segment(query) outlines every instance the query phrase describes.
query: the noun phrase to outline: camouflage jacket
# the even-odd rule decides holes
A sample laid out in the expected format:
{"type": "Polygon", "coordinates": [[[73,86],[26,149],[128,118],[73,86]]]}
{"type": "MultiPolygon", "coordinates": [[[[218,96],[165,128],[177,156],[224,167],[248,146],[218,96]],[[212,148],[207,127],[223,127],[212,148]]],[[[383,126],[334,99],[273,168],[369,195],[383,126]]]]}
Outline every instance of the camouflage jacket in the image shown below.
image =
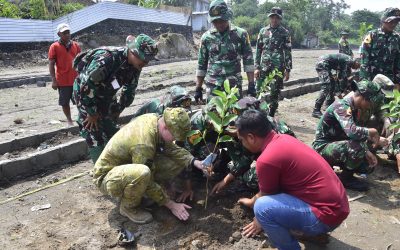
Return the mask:
{"type": "Polygon", "coordinates": [[[339,41],[338,45],[339,49],[339,53],[345,54],[350,56],[353,57],[353,52],[349,45],[348,41],[345,39],[341,38],[339,41]]]}
{"type": "Polygon", "coordinates": [[[78,77],[74,81],[74,98],[77,105],[78,109],[83,110],[90,115],[98,113],[103,116],[113,113],[120,113],[133,102],[139,78],[141,72],[130,65],[127,60],[127,49],[122,47],[121,48],[113,47],[104,47],[95,49],[79,54],[74,61],[74,67],[78,73],[78,77]],[[120,95],[118,99],[116,95],[117,91],[120,95]]]}
{"type": "Polygon", "coordinates": [[[114,167],[126,164],[143,164],[150,168],[152,174],[152,178],[146,190],[146,195],[161,205],[166,201],[168,197],[162,187],[154,181],[153,176],[164,166],[154,166],[153,161],[157,154],[163,154],[163,148],[168,147],[171,149],[169,155],[175,159],[180,161],[185,162],[185,166],[189,166],[193,156],[186,150],[172,143],[164,143],[158,132],[157,124],[159,116],[155,114],[145,114],[130,122],[116,133],[107,144],[105,148],[96,163],[93,172],[93,177],[96,184],[100,186],[102,180],[107,173],[114,167]]]}
{"type": "Polygon", "coordinates": [[[316,70],[318,71],[325,70],[330,72],[333,70],[337,71],[336,72],[336,77],[334,77],[338,80],[339,86],[339,87],[338,91],[342,91],[346,89],[348,81],[347,79],[351,74],[351,65],[353,61],[353,59],[349,56],[344,54],[338,53],[336,54],[330,54],[319,57],[319,58],[316,64],[316,70]]]}
{"type": "Polygon", "coordinates": [[[137,117],[144,114],[153,113],[160,115],[162,115],[167,106],[163,104],[161,100],[158,98],[159,99],[154,99],[149,102],[146,103],[142,106],[133,114],[133,118],[137,117]]]}
{"type": "Polygon", "coordinates": [[[221,86],[226,79],[233,80],[239,83],[242,81],[241,72],[241,59],[243,60],[244,70],[246,72],[254,72],[254,61],[249,36],[246,30],[235,26],[231,24],[229,30],[222,33],[219,33],[214,27],[205,33],[204,33],[201,39],[201,43],[198,55],[198,68],[196,74],[198,76],[205,76],[205,82],[221,86]]]}
{"type": "Polygon", "coordinates": [[[288,30],[281,26],[274,28],[268,26],[261,29],[258,35],[256,47],[255,65],[256,69],[264,71],[270,71],[276,68],[282,71],[285,69],[286,71],[290,71],[292,67],[291,40],[290,35],[288,30]]]}
{"type": "Polygon", "coordinates": [[[361,47],[361,64],[360,75],[361,79],[365,79],[372,80],[378,74],[382,74],[388,77],[395,83],[400,84],[400,36],[397,32],[389,33],[384,33],[380,28],[367,33],[361,47]]]}
{"type": "Polygon", "coordinates": [[[320,120],[317,126],[316,134],[316,138],[312,145],[315,150],[319,152],[321,150],[329,143],[337,141],[348,140],[352,140],[359,141],[367,149],[366,143],[368,138],[368,128],[359,126],[358,120],[359,122],[360,116],[359,118],[360,113],[355,108],[353,102],[353,96],[348,98],[344,98],[336,101],[331,105],[327,109],[323,116],[320,120]]]}

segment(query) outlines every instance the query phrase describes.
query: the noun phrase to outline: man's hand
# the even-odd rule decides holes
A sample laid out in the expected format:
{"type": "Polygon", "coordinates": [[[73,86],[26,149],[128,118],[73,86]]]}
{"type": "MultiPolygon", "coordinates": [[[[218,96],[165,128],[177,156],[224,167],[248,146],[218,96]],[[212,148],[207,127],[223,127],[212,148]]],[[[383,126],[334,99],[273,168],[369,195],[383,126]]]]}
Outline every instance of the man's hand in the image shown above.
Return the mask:
{"type": "Polygon", "coordinates": [[[217,194],[225,188],[231,182],[235,179],[234,175],[230,173],[224,177],[224,179],[217,183],[213,188],[210,195],[217,194]]]}
{"type": "Polygon", "coordinates": [[[56,79],[53,79],[52,81],[52,85],[51,85],[54,90],[57,90],[58,88],[58,83],[56,79]]]}
{"type": "Polygon", "coordinates": [[[187,210],[185,209],[191,209],[191,207],[183,203],[177,203],[173,201],[169,200],[165,205],[179,220],[183,220],[185,221],[189,218],[189,214],[187,210]]]}
{"type": "Polygon", "coordinates": [[[251,97],[256,97],[256,93],[255,84],[254,82],[249,82],[248,85],[248,95],[253,96],[251,97]]]}
{"type": "Polygon", "coordinates": [[[370,166],[375,167],[377,165],[378,161],[376,157],[372,152],[368,151],[367,150],[366,157],[368,162],[370,166]]]}
{"type": "Polygon", "coordinates": [[[284,77],[284,81],[288,81],[290,77],[290,72],[289,71],[285,71],[284,77]]]}
{"type": "Polygon", "coordinates": [[[378,144],[379,142],[380,136],[378,131],[374,128],[369,128],[371,129],[367,129],[369,130],[369,135],[368,133],[370,141],[374,144],[378,144]]]}
{"type": "Polygon", "coordinates": [[[97,114],[93,115],[95,116],[88,115],[86,119],[83,122],[84,127],[89,130],[98,130],[98,121],[99,115],[97,114]]]}
{"type": "Polygon", "coordinates": [[[254,72],[254,77],[257,81],[260,77],[260,70],[256,69],[254,72]]]}
{"type": "Polygon", "coordinates": [[[243,230],[242,235],[246,237],[253,237],[257,235],[262,232],[262,228],[260,224],[259,223],[255,217],[252,222],[244,227],[243,230]]]}
{"type": "Polygon", "coordinates": [[[194,194],[193,190],[186,190],[175,200],[178,202],[185,202],[189,197],[190,202],[191,201],[193,200],[193,196],[194,194]]]}
{"type": "Polygon", "coordinates": [[[389,145],[389,141],[388,139],[384,137],[380,137],[379,140],[378,145],[381,147],[385,147],[389,145]]]}
{"type": "Polygon", "coordinates": [[[253,208],[255,201],[254,197],[252,198],[240,198],[238,201],[238,203],[247,207],[252,208],[253,208]]]}
{"type": "Polygon", "coordinates": [[[203,94],[202,90],[203,91],[202,87],[196,87],[195,94],[194,96],[195,100],[197,103],[201,103],[203,100],[203,94]]]}

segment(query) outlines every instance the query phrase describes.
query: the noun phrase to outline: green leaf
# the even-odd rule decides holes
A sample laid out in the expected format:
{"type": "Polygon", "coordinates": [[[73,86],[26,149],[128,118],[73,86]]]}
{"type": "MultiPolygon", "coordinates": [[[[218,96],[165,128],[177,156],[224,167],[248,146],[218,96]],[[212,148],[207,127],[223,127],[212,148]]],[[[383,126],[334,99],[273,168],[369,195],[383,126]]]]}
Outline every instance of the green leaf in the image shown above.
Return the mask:
{"type": "Polygon", "coordinates": [[[193,145],[196,145],[202,141],[204,139],[202,137],[198,137],[200,138],[196,138],[193,142],[193,145]]]}
{"type": "Polygon", "coordinates": [[[231,114],[227,115],[225,118],[224,116],[223,122],[223,126],[228,126],[230,122],[234,121],[236,120],[238,116],[234,114],[231,114]]]}
{"type": "Polygon", "coordinates": [[[381,106],[381,110],[383,110],[391,107],[391,105],[390,104],[386,104],[381,106]]]}
{"type": "Polygon", "coordinates": [[[222,120],[218,115],[213,112],[208,112],[207,115],[210,120],[216,131],[216,132],[221,133],[222,131],[222,120]]]}
{"type": "Polygon", "coordinates": [[[228,142],[233,141],[233,138],[232,137],[228,135],[223,135],[225,136],[220,137],[218,141],[220,143],[224,142],[228,142]]]}
{"type": "Polygon", "coordinates": [[[229,80],[225,80],[224,83],[224,89],[226,93],[230,94],[231,92],[230,83],[229,85],[229,80]]]}
{"type": "Polygon", "coordinates": [[[398,133],[394,135],[392,139],[392,141],[397,142],[400,138],[400,133],[398,133]]]}
{"type": "Polygon", "coordinates": [[[225,92],[215,89],[213,91],[214,94],[221,97],[222,98],[224,99],[222,100],[226,100],[227,96],[225,92]]]}
{"type": "Polygon", "coordinates": [[[400,124],[398,123],[394,123],[396,124],[391,124],[388,129],[391,130],[400,128],[400,124]]]}
{"type": "Polygon", "coordinates": [[[187,137],[194,136],[192,135],[199,134],[200,133],[201,135],[201,131],[199,130],[192,130],[188,132],[186,136],[187,137]]]}
{"type": "Polygon", "coordinates": [[[224,115],[224,105],[221,98],[220,97],[216,97],[215,99],[214,97],[214,103],[216,107],[217,111],[221,117],[224,115]]]}

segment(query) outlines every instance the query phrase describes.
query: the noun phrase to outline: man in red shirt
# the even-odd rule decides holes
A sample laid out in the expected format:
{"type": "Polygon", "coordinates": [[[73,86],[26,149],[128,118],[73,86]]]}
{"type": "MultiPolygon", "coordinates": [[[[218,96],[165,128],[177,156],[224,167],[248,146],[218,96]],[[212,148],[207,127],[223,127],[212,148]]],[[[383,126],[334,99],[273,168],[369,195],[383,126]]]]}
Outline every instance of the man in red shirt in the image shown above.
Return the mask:
{"type": "Polygon", "coordinates": [[[258,177],[260,192],[250,199],[244,197],[238,201],[242,204],[254,208],[255,217],[252,223],[244,227],[243,235],[248,236],[253,236],[261,232],[261,228],[267,233],[269,238],[278,249],[300,249],[299,243],[291,233],[293,231],[300,232],[305,236],[315,236],[332,231],[346,219],[349,213],[349,205],[344,187],[328,163],[313,149],[291,136],[277,133],[273,131],[264,113],[256,110],[248,110],[239,117],[236,123],[239,138],[244,146],[253,153],[261,153],[256,162],[256,172],[258,177]]]}
{"type": "Polygon", "coordinates": [[[59,104],[62,108],[67,120],[69,126],[73,125],[73,122],[71,118],[70,105],[70,101],[72,97],[73,89],[73,84],[76,77],[77,73],[72,67],[74,58],[81,52],[79,45],[75,42],[71,40],[70,28],[68,24],[62,23],[57,26],[57,33],[60,38],[59,40],[55,42],[50,46],[48,55],[49,61],[49,68],[50,74],[52,78],[52,89],[57,90],[58,88],[59,96],[59,104]]]}

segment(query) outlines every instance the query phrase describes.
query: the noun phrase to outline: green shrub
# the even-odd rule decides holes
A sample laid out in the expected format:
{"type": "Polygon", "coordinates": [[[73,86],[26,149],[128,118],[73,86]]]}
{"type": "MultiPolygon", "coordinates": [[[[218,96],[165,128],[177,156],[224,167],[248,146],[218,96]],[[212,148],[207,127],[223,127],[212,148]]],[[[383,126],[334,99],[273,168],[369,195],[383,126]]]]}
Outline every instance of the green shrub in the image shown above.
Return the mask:
{"type": "Polygon", "coordinates": [[[10,3],[5,0],[0,0],[0,17],[16,18],[20,18],[21,16],[20,10],[19,9],[17,5],[10,3]]]}

